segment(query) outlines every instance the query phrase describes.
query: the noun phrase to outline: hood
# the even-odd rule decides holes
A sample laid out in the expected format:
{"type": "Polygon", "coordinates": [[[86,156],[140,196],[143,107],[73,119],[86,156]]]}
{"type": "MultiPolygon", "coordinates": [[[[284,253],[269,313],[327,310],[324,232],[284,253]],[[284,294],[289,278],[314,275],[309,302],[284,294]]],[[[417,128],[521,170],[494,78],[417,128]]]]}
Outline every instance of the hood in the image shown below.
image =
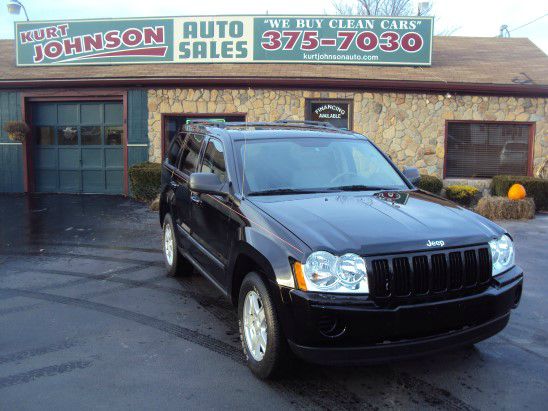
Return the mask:
{"type": "Polygon", "coordinates": [[[371,255],[435,249],[484,243],[495,237],[501,235],[504,231],[494,223],[447,200],[419,190],[420,191],[400,191],[369,193],[355,192],[282,196],[254,197],[248,198],[264,212],[277,221],[308,245],[313,250],[325,250],[339,255],[349,251],[361,255],[371,255]]]}

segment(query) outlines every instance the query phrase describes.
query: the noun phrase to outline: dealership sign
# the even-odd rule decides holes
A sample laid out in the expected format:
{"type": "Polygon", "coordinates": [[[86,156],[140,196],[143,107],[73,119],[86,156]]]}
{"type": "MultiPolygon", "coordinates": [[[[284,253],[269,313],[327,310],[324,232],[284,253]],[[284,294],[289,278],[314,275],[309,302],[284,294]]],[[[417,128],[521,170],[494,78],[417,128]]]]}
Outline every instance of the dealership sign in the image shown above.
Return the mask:
{"type": "Polygon", "coordinates": [[[309,63],[340,64],[416,65],[431,65],[433,21],[430,17],[351,17],[336,16],[298,17],[272,16],[206,16],[193,17],[84,20],[41,22],[15,22],[17,66],[56,65],[169,63],[309,63]]]}

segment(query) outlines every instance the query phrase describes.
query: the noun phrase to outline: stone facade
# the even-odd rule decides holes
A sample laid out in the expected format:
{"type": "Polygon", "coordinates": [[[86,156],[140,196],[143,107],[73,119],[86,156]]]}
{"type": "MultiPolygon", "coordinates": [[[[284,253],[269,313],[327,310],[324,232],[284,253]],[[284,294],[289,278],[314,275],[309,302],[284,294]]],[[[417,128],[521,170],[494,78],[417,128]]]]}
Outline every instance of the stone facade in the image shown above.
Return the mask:
{"type": "Polygon", "coordinates": [[[161,161],[161,113],[216,113],[221,114],[246,113],[248,121],[272,121],[282,119],[304,120],[305,116],[305,98],[326,98],[349,99],[354,101],[353,124],[354,130],[369,137],[383,150],[390,155],[399,167],[408,166],[418,167],[422,173],[443,176],[445,120],[523,121],[535,121],[534,169],[548,158],[548,106],[546,98],[520,98],[510,97],[373,92],[320,91],[265,89],[186,89],[149,89],[148,94],[148,110],[149,160],[156,162],[161,161]]]}

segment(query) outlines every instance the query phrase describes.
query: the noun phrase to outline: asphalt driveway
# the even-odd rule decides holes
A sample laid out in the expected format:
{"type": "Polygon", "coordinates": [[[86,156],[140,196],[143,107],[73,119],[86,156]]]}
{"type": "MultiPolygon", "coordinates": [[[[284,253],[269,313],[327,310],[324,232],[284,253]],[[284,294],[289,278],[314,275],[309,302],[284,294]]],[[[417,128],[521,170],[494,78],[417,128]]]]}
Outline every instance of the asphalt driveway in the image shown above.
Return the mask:
{"type": "Polygon", "coordinates": [[[109,196],[19,195],[0,195],[0,409],[258,409],[376,409],[389,407],[400,409],[545,409],[548,398],[548,333],[546,297],[548,293],[547,265],[548,215],[539,216],[531,222],[502,222],[515,238],[519,262],[526,272],[523,300],[506,329],[498,335],[475,346],[419,360],[372,367],[333,368],[300,364],[293,375],[275,383],[265,383],[254,378],[244,365],[237,334],[236,316],[229,303],[197,273],[178,279],[166,278],[160,246],[161,232],[157,216],[142,205],[126,198],[109,196]]]}

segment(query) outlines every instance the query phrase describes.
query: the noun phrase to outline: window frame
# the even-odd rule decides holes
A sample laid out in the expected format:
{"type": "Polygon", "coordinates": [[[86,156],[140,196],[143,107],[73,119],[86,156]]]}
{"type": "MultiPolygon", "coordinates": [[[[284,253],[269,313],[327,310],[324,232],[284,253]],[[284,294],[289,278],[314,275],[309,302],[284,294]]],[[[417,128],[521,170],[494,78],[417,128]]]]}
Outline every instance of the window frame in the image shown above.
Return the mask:
{"type": "Polygon", "coordinates": [[[329,104],[348,104],[348,131],[354,131],[354,99],[326,98],[305,98],[305,121],[316,121],[311,119],[312,113],[311,106],[313,103],[317,103],[322,104],[322,103],[329,104]]]}
{"type": "MultiPolygon", "coordinates": [[[[461,120],[445,120],[444,137],[444,148],[443,171],[443,179],[447,178],[448,139],[448,132],[449,124],[454,123],[479,124],[508,125],[525,125],[529,127],[528,143],[527,164],[526,166],[527,172],[526,176],[533,176],[534,148],[534,140],[536,132],[536,123],[532,121],[495,121],[473,120],[467,120],[463,119],[461,120]]],[[[490,178],[480,177],[451,177],[449,178],[475,180],[484,180],[490,178]]]]}

